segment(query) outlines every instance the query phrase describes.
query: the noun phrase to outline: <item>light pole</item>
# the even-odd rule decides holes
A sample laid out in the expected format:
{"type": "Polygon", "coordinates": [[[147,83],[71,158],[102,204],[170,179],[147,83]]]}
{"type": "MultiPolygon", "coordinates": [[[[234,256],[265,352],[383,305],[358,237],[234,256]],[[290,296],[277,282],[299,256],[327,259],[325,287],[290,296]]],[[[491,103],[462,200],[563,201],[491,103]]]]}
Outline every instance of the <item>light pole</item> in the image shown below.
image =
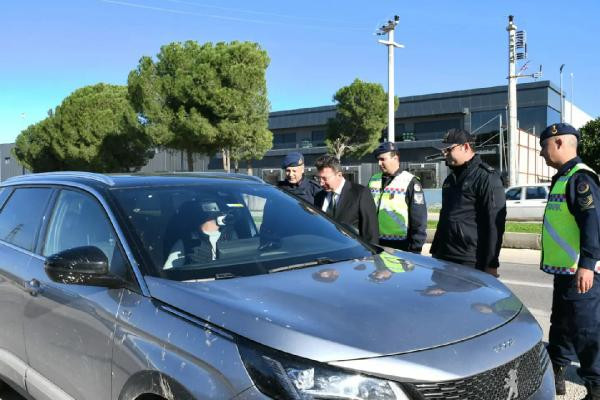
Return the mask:
{"type": "Polygon", "coordinates": [[[517,125],[517,105],[516,86],[517,82],[516,69],[517,52],[516,37],[517,26],[513,22],[513,15],[508,16],[509,22],[507,27],[509,43],[509,52],[508,57],[509,61],[508,92],[508,119],[507,123],[508,131],[509,153],[509,185],[514,186],[518,184],[517,145],[517,138],[518,134],[517,125]]]}
{"type": "Polygon", "coordinates": [[[571,95],[570,114],[570,120],[571,126],[573,123],[573,113],[574,93],[574,75],[571,71],[570,75],[571,81],[571,95]]]}
{"type": "Polygon", "coordinates": [[[387,46],[388,48],[388,142],[395,142],[395,127],[394,104],[394,47],[402,48],[405,46],[394,42],[394,30],[399,21],[399,16],[395,15],[393,20],[389,20],[387,24],[382,26],[377,34],[382,35],[388,34],[388,40],[379,40],[378,42],[387,46]]]}
{"type": "Polygon", "coordinates": [[[564,110],[563,91],[563,69],[565,65],[566,64],[562,64],[560,67],[560,117],[560,122],[564,124],[564,110]]]}

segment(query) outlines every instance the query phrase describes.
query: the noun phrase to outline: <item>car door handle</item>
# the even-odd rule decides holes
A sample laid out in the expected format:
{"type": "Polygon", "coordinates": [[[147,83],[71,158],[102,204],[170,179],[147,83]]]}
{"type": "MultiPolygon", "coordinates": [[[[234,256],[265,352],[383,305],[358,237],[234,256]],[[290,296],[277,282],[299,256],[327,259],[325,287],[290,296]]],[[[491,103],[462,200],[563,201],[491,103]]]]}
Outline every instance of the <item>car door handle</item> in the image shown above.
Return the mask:
{"type": "Polygon", "coordinates": [[[40,283],[37,279],[33,279],[25,283],[26,290],[30,293],[29,294],[32,296],[36,296],[40,293],[41,289],[41,287],[40,283]]]}

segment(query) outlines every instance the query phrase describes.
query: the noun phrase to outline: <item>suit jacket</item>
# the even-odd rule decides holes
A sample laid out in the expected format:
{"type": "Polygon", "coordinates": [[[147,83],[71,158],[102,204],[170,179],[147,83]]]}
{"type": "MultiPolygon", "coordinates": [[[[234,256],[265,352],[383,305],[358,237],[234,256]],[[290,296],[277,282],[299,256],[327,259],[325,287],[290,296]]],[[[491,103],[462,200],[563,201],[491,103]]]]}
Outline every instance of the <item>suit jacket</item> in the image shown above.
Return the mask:
{"type": "MultiPolygon", "coordinates": [[[[358,229],[360,235],[365,241],[376,244],[378,243],[379,235],[378,222],[375,204],[368,188],[358,184],[346,180],[336,206],[335,213],[333,217],[337,222],[344,223],[358,229]]],[[[315,206],[322,209],[326,197],[329,196],[329,192],[321,191],[315,195],[315,206]]]]}

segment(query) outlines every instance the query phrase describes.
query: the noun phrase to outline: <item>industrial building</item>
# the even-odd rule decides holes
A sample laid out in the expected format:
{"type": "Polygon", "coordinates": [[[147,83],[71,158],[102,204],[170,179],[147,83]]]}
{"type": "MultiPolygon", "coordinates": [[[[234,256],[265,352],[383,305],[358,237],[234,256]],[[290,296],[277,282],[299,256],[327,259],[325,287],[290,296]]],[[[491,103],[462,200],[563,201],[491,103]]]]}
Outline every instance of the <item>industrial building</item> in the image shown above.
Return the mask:
{"type": "MultiPolygon", "coordinates": [[[[463,128],[476,134],[478,150],[488,163],[502,171],[506,170],[506,154],[500,152],[500,129],[505,134],[507,98],[507,86],[490,87],[405,97],[399,97],[399,107],[395,114],[396,141],[400,149],[402,166],[420,176],[425,188],[438,188],[448,172],[435,145],[439,143],[447,130],[453,128],[463,128]]],[[[273,146],[262,159],[253,161],[253,173],[272,183],[283,177],[280,164],[285,154],[291,151],[298,151],[304,154],[309,175],[315,172],[310,168],[318,156],[326,153],[325,134],[327,120],[335,116],[336,106],[326,106],[271,112],[269,118],[269,129],[274,133],[273,146]]],[[[519,180],[524,183],[548,180],[550,172],[545,167],[540,157],[536,137],[546,126],[560,121],[560,92],[557,86],[548,81],[518,84],[517,89],[519,136],[519,180]]],[[[187,170],[187,162],[180,151],[158,151],[156,156],[141,170],[145,172],[187,170]]],[[[364,184],[377,167],[372,157],[366,156],[361,159],[342,159],[346,174],[351,179],[364,184]]],[[[0,171],[2,180],[26,172],[16,161],[11,153],[12,144],[5,144],[0,147],[1,166],[0,171]]],[[[593,118],[565,100],[564,120],[579,128],[593,118]]],[[[222,160],[219,154],[211,158],[197,155],[194,170],[222,170],[222,160]]],[[[388,136],[382,131],[382,139],[388,136]]]]}

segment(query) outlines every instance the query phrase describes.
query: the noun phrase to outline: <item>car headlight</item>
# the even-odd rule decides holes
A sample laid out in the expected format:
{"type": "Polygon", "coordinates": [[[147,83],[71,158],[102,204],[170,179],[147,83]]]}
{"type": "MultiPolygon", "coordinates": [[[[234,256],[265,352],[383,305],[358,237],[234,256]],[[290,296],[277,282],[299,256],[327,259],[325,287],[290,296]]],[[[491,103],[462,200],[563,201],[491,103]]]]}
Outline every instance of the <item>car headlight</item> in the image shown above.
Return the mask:
{"type": "Polygon", "coordinates": [[[275,399],[288,399],[301,400],[326,399],[377,400],[410,400],[398,383],[363,375],[350,371],[346,371],[315,362],[294,357],[268,349],[240,345],[239,349],[245,366],[258,389],[263,393],[275,399]]]}

